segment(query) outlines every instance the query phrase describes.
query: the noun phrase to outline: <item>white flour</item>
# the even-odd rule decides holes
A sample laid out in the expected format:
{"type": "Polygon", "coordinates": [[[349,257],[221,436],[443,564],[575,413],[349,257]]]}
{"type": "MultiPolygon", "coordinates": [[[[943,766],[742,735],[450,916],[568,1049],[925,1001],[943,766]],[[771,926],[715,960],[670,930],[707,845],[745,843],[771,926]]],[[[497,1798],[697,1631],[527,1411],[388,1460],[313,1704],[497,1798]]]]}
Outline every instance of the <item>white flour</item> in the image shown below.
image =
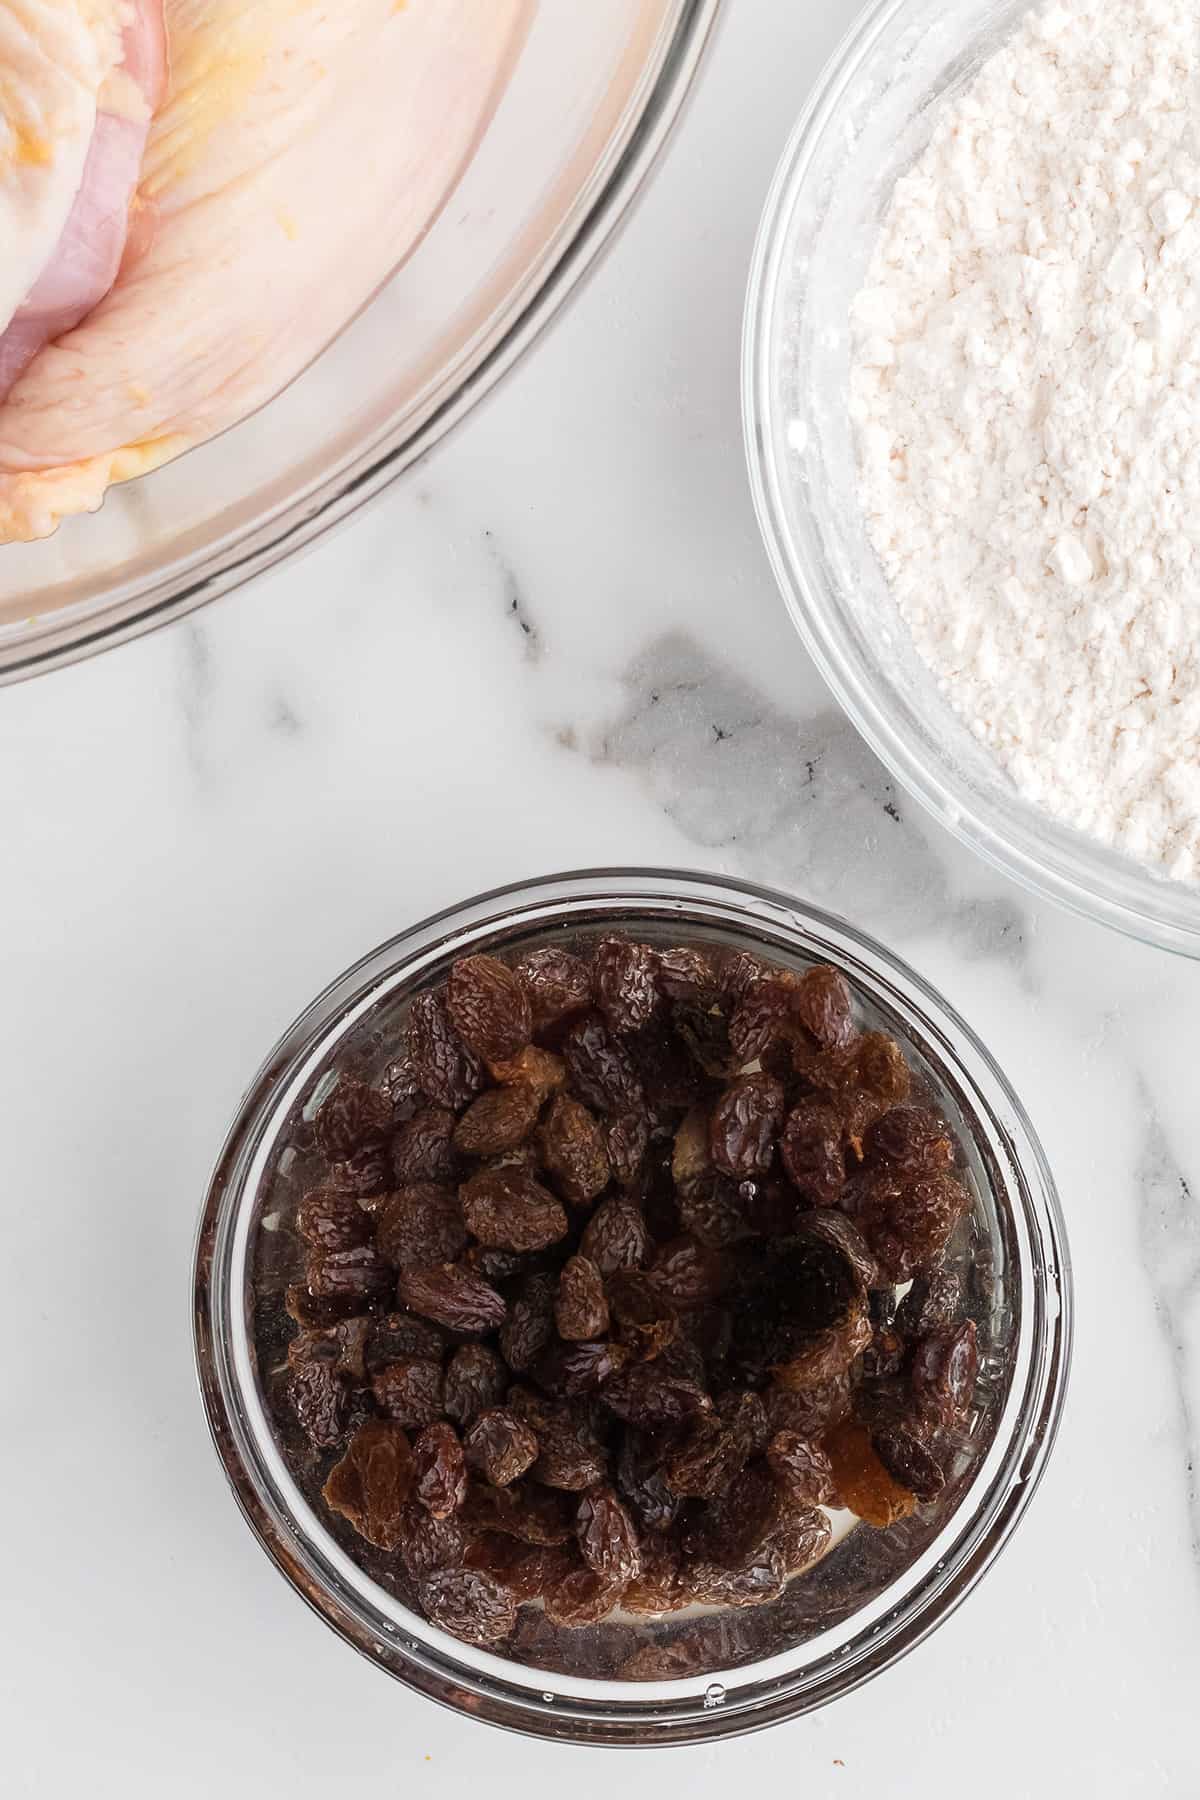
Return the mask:
{"type": "Polygon", "coordinates": [[[855,304],[856,359],[851,388],[870,534],[920,653],[938,674],[947,697],[1027,797],[1074,825],[1179,878],[1200,878],[1200,32],[1194,0],[1065,0],[1027,22],[938,119],[929,148],[896,188],[867,281],[855,304]]]}

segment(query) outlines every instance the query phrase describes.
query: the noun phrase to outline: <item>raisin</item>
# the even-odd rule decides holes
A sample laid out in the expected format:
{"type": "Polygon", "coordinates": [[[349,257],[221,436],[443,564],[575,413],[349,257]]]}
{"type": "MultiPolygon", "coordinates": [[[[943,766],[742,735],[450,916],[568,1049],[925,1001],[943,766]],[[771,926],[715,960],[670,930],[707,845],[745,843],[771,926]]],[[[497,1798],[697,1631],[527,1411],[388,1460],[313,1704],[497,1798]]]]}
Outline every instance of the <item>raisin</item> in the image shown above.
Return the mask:
{"type": "Polygon", "coordinates": [[[665,1532],[674,1524],[680,1509],[680,1497],[670,1489],[663,1471],[664,1443],[658,1433],[643,1433],[631,1428],[624,1432],[616,1463],[615,1478],[618,1491],[643,1531],[649,1533],[665,1532]]]}
{"type": "MultiPolygon", "coordinates": [[[[868,1294],[869,1317],[874,1328],[878,1331],[891,1329],[896,1326],[898,1304],[894,1287],[872,1287],[868,1294]]],[[[821,1213],[821,1217],[825,1218],[835,1216],[827,1213],[821,1213]]]]}
{"type": "Polygon", "coordinates": [[[391,1106],[383,1095],[364,1083],[343,1077],[317,1111],[313,1127],[317,1147],[329,1162],[340,1162],[351,1157],[358,1151],[381,1143],[391,1123],[391,1106]]]}
{"type": "Polygon", "coordinates": [[[385,1199],[378,1213],[376,1239],[380,1252],[397,1269],[455,1260],[466,1246],[467,1234],[461,1209],[454,1194],[447,1189],[434,1183],[422,1182],[403,1187],[385,1199]]]}
{"type": "Polygon", "coordinates": [[[778,1598],[786,1585],[787,1573],[780,1549],[769,1546],[733,1566],[709,1559],[700,1559],[689,1565],[686,1575],[690,1597],[704,1604],[735,1607],[746,1607],[766,1604],[778,1598]]]}
{"type": "Polygon", "coordinates": [[[457,960],[451,967],[445,993],[447,1012],[457,1034],[477,1058],[488,1064],[503,1063],[517,1056],[532,1036],[532,1008],[520,976],[496,958],[478,954],[457,960]]]}
{"type": "Polygon", "coordinates": [[[661,999],[657,983],[657,956],[648,945],[614,937],[603,939],[596,947],[593,959],[593,977],[598,1007],[612,1030],[621,1033],[632,1033],[642,1030],[653,1018],[661,999]]]}
{"type": "Polygon", "coordinates": [[[410,1357],[439,1363],[445,1350],[446,1338],[436,1325],[407,1314],[393,1313],[380,1316],[371,1321],[365,1349],[364,1364],[366,1374],[373,1375],[395,1362],[410,1357]]]}
{"type": "Polygon", "coordinates": [[[570,1405],[548,1400],[523,1389],[510,1390],[509,1404],[536,1435],[539,1454],[533,1469],[534,1478],[544,1486],[569,1491],[582,1491],[604,1476],[604,1458],[601,1448],[570,1405]]]}
{"type": "Polygon", "coordinates": [[[346,1428],[347,1390],[332,1363],[311,1359],[294,1368],[288,1381],[288,1396],[293,1411],[309,1442],[317,1449],[330,1449],[340,1442],[346,1428]]]}
{"type": "Polygon", "coordinates": [[[366,1374],[365,1357],[372,1321],[365,1317],[355,1317],[321,1329],[303,1332],[289,1342],[287,1351],[289,1367],[296,1368],[308,1362],[324,1362],[338,1374],[350,1380],[361,1382],[366,1374]]]}
{"type": "Polygon", "coordinates": [[[541,1105],[541,1098],[533,1088],[519,1082],[486,1091],[475,1099],[459,1119],[453,1134],[454,1147],[461,1153],[481,1156],[499,1154],[516,1148],[526,1140],[535,1125],[541,1105]]]}
{"type": "Polygon", "coordinates": [[[723,1493],[744,1465],[750,1452],[750,1437],[747,1431],[712,1415],[706,1415],[697,1420],[681,1443],[670,1452],[664,1466],[664,1476],[672,1492],[687,1497],[710,1499],[723,1493]]]}
{"type": "Polygon", "coordinates": [[[602,1202],[589,1220],[580,1242],[580,1252],[592,1262],[606,1279],[620,1270],[641,1267],[649,1257],[651,1243],[643,1214],[633,1200],[621,1195],[615,1195],[602,1202]]]}
{"type": "Polygon", "coordinates": [[[373,1235],[372,1222],[353,1196],[328,1187],[311,1190],[300,1202],[296,1214],[296,1230],[313,1247],[332,1250],[353,1248],[368,1243],[373,1235]]]}
{"type": "Polygon", "coordinates": [[[736,1006],[756,984],[766,978],[769,972],[768,965],[749,951],[722,949],[714,953],[719,994],[726,1003],[736,1006]]]}
{"type": "Polygon", "coordinates": [[[853,1048],[847,1076],[848,1087],[844,1106],[846,1134],[861,1156],[864,1135],[872,1125],[888,1111],[906,1100],[910,1091],[911,1075],[902,1052],[894,1040],[876,1031],[863,1034],[853,1048]]]}
{"type": "Polygon", "coordinates": [[[805,1438],[819,1437],[850,1414],[851,1398],[848,1376],[842,1373],[825,1382],[798,1392],[773,1387],[765,1395],[768,1419],[773,1431],[790,1430],[805,1438]]]}
{"type": "Polygon", "coordinates": [[[306,1268],[308,1293],[315,1299],[354,1300],[359,1310],[387,1294],[391,1284],[391,1271],[374,1246],[367,1244],[344,1250],[314,1251],[308,1257],[306,1268]]]}
{"type": "Polygon", "coordinates": [[[708,1123],[706,1110],[701,1104],[690,1109],[676,1129],[672,1149],[671,1175],[677,1188],[687,1187],[709,1172],[711,1167],[708,1137],[708,1123]]]}
{"type": "Polygon", "coordinates": [[[949,1175],[932,1175],[900,1187],[885,1179],[871,1184],[857,1206],[856,1222],[885,1274],[893,1281],[904,1281],[929,1267],[943,1251],[958,1221],[970,1205],[967,1190],[949,1175]]]}
{"type": "Polygon", "coordinates": [[[801,1506],[785,1514],[770,1536],[769,1546],[780,1553],[788,1580],[808,1569],[822,1557],[829,1546],[831,1535],[831,1524],[826,1514],[811,1506],[801,1506]]]}
{"type": "Polygon", "coordinates": [[[686,1604],[680,1581],[680,1555],[678,1547],[671,1538],[655,1533],[641,1543],[641,1567],[639,1575],[626,1586],[621,1601],[622,1610],[626,1613],[642,1616],[657,1616],[674,1610],[686,1604]]]}
{"type": "Polygon", "coordinates": [[[577,1341],[599,1338],[608,1330],[609,1312],[602,1275],[589,1259],[580,1254],[569,1258],[562,1268],[555,1304],[555,1316],[558,1332],[563,1339],[577,1341]]]}
{"type": "Polygon", "coordinates": [[[660,1361],[631,1365],[608,1380],[600,1390],[601,1399],[610,1410],[627,1423],[647,1427],[677,1424],[712,1409],[711,1398],[693,1378],[674,1375],[663,1369],[660,1361]]]}
{"type": "Polygon", "coordinates": [[[851,994],[844,976],[829,965],[818,965],[808,969],[801,978],[794,1000],[796,1016],[821,1049],[828,1051],[841,1051],[847,1049],[853,1034],[851,994]]]}
{"type": "Polygon", "coordinates": [[[474,1422],[465,1439],[466,1454],[471,1466],[482,1472],[488,1482],[496,1487],[507,1487],[530,1469],[538,1457],[538,1441],[531,1428],[509,1408],[499,1407],[483,1412],[474,1422]]]}
{"type": "Polygon", "coordinates": [[[774,1365],[772,1373],[779,1386],[792,1389],[803,1389],[824,1384],[849,1368],[857,1356],[872,1340],[872,1330],[864,1307],[856,1306],[842,1323],[821,1330],[791,1350],[786,1360],[774,1365]]]}
{"type": "Polygon", "coordinates": [[[974,1320],[965,1319],[948,1331],[932,1333],[918,1340],[913,1350],[911,1370],[912,1389],[921,1410],[928,1417],[949,1426],[964,1415],[972,1400],[979,1362],[974,1320]]]}
{"type": "Polygon", "coordinates": [[[752,1184],[734,1182],[727,1176],[712,1168],[677,1189],[677,1202],[680,1220],[686,1231],[709,1249],[728,1248],[752,1235],[745,1202],[754,1195],[752,1184]]]}
{"type": "Polygon", "coordinates": [[[550,1623],[561,1627],[579,1628],[600,1623],[622,1599],[623,1587],[622,1582],[610,1580],[587,1568],[575,1569],[545,1596],[545,1614],[550,1623]]]}
{"type": "Polygon", "coordinates": [[[431,1424],[420,1433],[413,1445],[416,1497],[434,1518],[444,1520],[456,1513],[465,1501],[468,1482],[463,1446],[454,1427],[443,1420],[431,1424]]]}
{"type": "Polygon", "coordinates": [[[620,1113],[608,1119],[605,1128],[605,1139],[608,1159],[614,1180],[623,1188],[632,1187],[640,1174],[649,1144],[650,1128],[647,1116],[641,1109],[632,1109],[620,1113]]]}
{"type": "Polygon", "coordinates": [[[949,1269],[935,1269],[927,1275],[917,1277],[900,1303],[895,1316],[896,1329],[908,1339],[950,1329],[960,1317],[963,1304],[962,1286],[958,1276],[949,1269]]]}
{"type": "Polygon", "coordinates": [[[493,1644],[509,1634],[516,1623],[516,1600],[508,1587],[483,1571],[464,1568],[435,1570],[421,1586],[421,1601],[427,1616],[438,1627],[467,1642],[479,1645],[493,1644]]]}
{"type": "Polygon", "coordinates": [[[468,1247],[460,1259],[463,1267],[493,1285],[507,1282],[522,1272],[525,1266],[525,1258],[516,1252],[488,1246],[475,1244],[468,1247]]]}
{"type": "Polygon", "coordinates": [[[517,965],[517,971],[531,1004],[534,1028],[540,1034],[560,1025],[569,1016],[590,1007],[592,998],[591,970],[583,960],[567,951],[552,947],[545,947],[527,954],[517,965]]]}
{"type": "Polygon", "coordinates": [[[576,1536],[582,1558],[589,1568],[608,1580],[624,1584],[637,1577],[641,1570],[641,1557],[637,1532],[628,1512],[613,1489],[605,1483],[596,1483],[581,1496],[576,1516],[576,1536]]]}
{"type": "Polygon", "coordinates": [[[444,1403],[447,1416],[461,1428],[467,1427],[484,1411],[500,1404],[508,1388],[510,1373],[496,1352],[484,1345],[466,1344],[457,1349],[451,1358],[445,1372],[444,1403]]]}
{"type": "Polygon", "coordinates": [[[909,1515],[915,1506],[913,1494],[896,1482],[876,1453],[868,1429],[853,1420],[846,1420],[830,1429],[822,1443],[832,1467],[834,1481],[843,1505],[868,1524],[884,1528],[909,1515]]]}
{"type": "Polygon", "coordinates": [[[945,1485],[945,1473],[930,1448],[917,1433],[903,1425],[898,1424],[880,1429],[873,1434],[872,1441],[876,1452],[887,1471],[900,1485],[913,1493],[918,1500],[925,1502],[935,1499],[945,1485]]]}
{"type": "Polygon", "coordinates": [[[402,1304],[452,1331],[473,1334],[486,1332],[502,1324],[508,1312],[503,1298],[485,1281],[456,1265],[442,1264],[402,1270],[397,1281],[397,1295],[402,1304]]]}
{"type": "Polygon", "coordinates": [[[567,1235],[567,1217],[559,1201],[530,1175],[519,1169],[505,1167],[480,1171],[460,1191],[460,1201],[468,1227],[477,1240],[486,1245],[523,1253],[542,1249],[567,1235]]]}
{"type": "Polygon", "coordinates": [[[473,1484],[469,1491],[463,1515],[464,1520],[472,1529],[501,1533],[529,1546],[548,1547],[565,1545],[572,1537],[571,1517],[564,1494],[548,1492],[524,1480],[505,1489],[473,1484]]]}
{"type": "Polygon", "coordinates": [[[305,1330],[327,1328],[338,1322],[343,1321],[362,1310],[362,1301],[354,1294],[318,1297],[310,1294],[306,1286],[292,1285],[285,1289],[284,1301],[286,1314],[305,1330]]]}
{"type": "Polygon", "coordinates": [[[727,1087],[715,1103],[709,1118],[709,1150],[712,1163],[729,1177],[743,1179],[766,1173],[771,1165],[784,1115],[785,1099],[783,1085],[771,1076],[759,1073],[740,1076],[727,1087]]]}
{"type": "Polygon", "coordinates": [[[407,1035],[408,1054],[422,1091],[437,1105],[456,1111],[465,1106],[484,1085],[484,1072],[480,1060],[461,1038],[452,1024],[446,1000],[440,992],[426,992],[415,997],[410,1008],[407,1035]]]}
{"type": "Polygon", "coordinates": [[[626,1048],[611,1032],[599,1012],[589,1011],[574,1019],[565,1032],[562,1049],[570,1083],[581,1100],[598,1112],[618,1112],[642,1106],[644,1097],[637,1070],[626,1048]]]}
{"type": "Polygon", "coordinates": [[[720,1251],[704,1245],[690,1236],[681,1235],[660,1246],[653,1256],[650,1273],[656,1287],[676,1307],[686,1309],[703,1305],[719,1298],[729,1283],[729,1261],[720,1251]]]}
{"type": "Polygon", "coordinates": [[[548,1393],[572,1398],[591,1393],[630,1360],[631,1352],[624,1344],[602,1340],[593,1342],[561,1343],[552,1345],[541,1354],[535,1365],[537,1379],[548,1393]]]}
{"type": "Polygon", "coordinates": [[[390,1551],[399,1544],[403,1527],[404,1507],[413,1486],[414,1474],[410,1443],[402,1429],[383,1420],[370,1420],[362,1425],[351,1440],[341,1461],[331,1470],[321,1492],[331,1510],[346,1518],[360,1536],[379,1548],[390,1551]]]}
{"type": "Polygon", "coordinates": [[[483,1569],[509,1588],[519,1604],[541,1599],[579,1566],[573,1549],[561,1546],[532,1547],[497,1532],[485,1532],[473,1540],[466,1551],[466,1566],[483,1569]]]}
{"type": "Polygon", "coordinates": [[[403,1567],[411,1580],[421,1583],[437,1570],[458,1567],[463,1561],[467,1540],[460,1525],[458,1516],[440,1520],[414,1500],[401,1510],[396,1544],[403,1567]]]}
{"type": "Polygon", "coordinates": [[[393,1133],[390,1148],[392,1174],[398,1187],[423,1183],[452,1183],[457,1179],[459,1161],[453,1145],[454,1113],[442,1107],[426,1107],[417,1112],[393,1133]]]}
{"type": "Polygon", "coordinates": [[[683,1547],[689,1556],[718,1560],[734,1566],[762,1549],[779,1523],[784,1507],[783,1497],[769,1468],[762,1462],[752,1463],[740,1470],[719,1494],[703,1503],[692,1503],[682,1529],[683,1547]]]}
{"type": "Polygon", "coordinates": [[[732,1051],[742,1065],[759,1058],[776,1040],[789,1038],[794,1030],[792,1010],[797,984],[795,977],[781,970],[757,981],[745,991],[730,1019],[730,1041],[732,1051]]]}
{"type": "Polygon", "coordinates": [[[791,1431],[784,1430],[775,1433],[767,1449],[767,1460],[776,1479],[790,1499],[800,1504],[820,1506],[837,1504],[837,1491],[834,1483],[832,1466],[826,1453],[818,1441],[802,1437],[791,1431]]]}
{"type": "Polygon", "coordinates": [[[580,1102],[565,1093],[555,1097],[539,1130],[538,1141],[542,1159],[553,1186],[571,1205],[588,1205],[606,1187],[609,1177],[609,1158],[602,1129],[594,1117],[580,1102]]]}
{"type": "Polygon", "coordinates": [[[390,1159],[387,1143],[381,1138],[378,1142],[365,1145],[346,1158],[332,1164],[329,1171],[329,1182],[348,1194],[352,1194],[365,1201],[382,1192],[389,1184],[390,1159]]]}
{"type": "Polygon", "coordinates": [[[845,1162],[842,1149],[840,1120],[832,1108],[817,1100],[803,1100],[788,1114],[780,1140],[780,1151],[785,1170],[798,1192],[813,1206],[833,1206],[845,1187],[845,1162]]]}
{"type": "Polygon", "coordinates": [[[730,1016],[723,1007],[701,999],[676,1003],[672,1009],[672,1023],[679,1039],[691,1059],[708,1076],[718,1079],[727,1079],[737,1073],[744,1060],[737,1055],[731,1043],[730,1016]]]}
{"type": "Polygon", "coordinates": [[[529,1090],[537,1099],[539,1107],[553,1093],[561,1088],[566,1078],[566,1067],[561,1058],[531,1044],[524,1047],[516,1057],[490,1065],[494,1080],[503,1085],[519,1085],[529,1090]]]}
{"type": "Polygon", "coordinates": [[[408,1119],[420,1106],[424,1098],[411,1058],[405,1050],[389,1064],[384,1073],[382,1085],[392,1109],[392,1123],[398,1124],[408,1119]]]}
{"type": "Polygon", "coordinates": [[[955,1158],[954,1145],[945,1122],[928,1108],[913,1103],[893,1107],[869,1128],[865,1141],[865,1159],[874,1164],[883,1164],[896,1173],[915,1176],[940,1172],[951,1165],[955,1158]]]}
{"type": "Polygon", "coordinates": [[[554,1302],[557,1290],[557,1277],[552,1273],[538,1273],[529,1276],[512,1305],[510,1315],[500,1334],[500,1350],[511,1368],[519,1374],[528,1371],[551,1340],[554,1332],[554,1302]]]}
{"type": "Polygon", "coordinates": [[[394,1423],[409,1428],[425,1427],[440,1419],[443,1412],[443,1378],[440,1363],[410,1358],[396,1362],[380,1371],[372,1380],[372,1390],[380,1412],[394,1423]]]}
{"type": "Polygon", "coordinates": [[[656,979],[660,992],[672,1000],[683,1001],[715,998],[718,990],[717,978],[712,957],[703,949],[696,946],[680,946],[660,950],[657,954],[656,979]]]}
{"type": "Polygon", "coordinates": [[[620,1271],[610,1279],[609,1302],[619,1340],[638,1360],[649,1361],[660,1355],[678,1337],[679,1325],[675,1307],[656,1280],[639,1271],[620,1271]]]}
{"type": "Polygon", "coordinates": [[[800,1222],[798,1228],[800,1235],[809,1237],[832,1246],[841,1252],[864,1288],[874,1288],[879,1279],[879,1267],[864,1238],[852,1221],[840,1212],[823,1207],[806,1215],[800,1222]]]}
{"type": "Polygon", "coordinates": [[[907,1344],[897,1331],[886,1328],[875,1328],[870,1341],[865,1347],[862,1354],[862,1376],[868,1380],[893,1377],[901,1370],[907,1355],[907,1344]]]}

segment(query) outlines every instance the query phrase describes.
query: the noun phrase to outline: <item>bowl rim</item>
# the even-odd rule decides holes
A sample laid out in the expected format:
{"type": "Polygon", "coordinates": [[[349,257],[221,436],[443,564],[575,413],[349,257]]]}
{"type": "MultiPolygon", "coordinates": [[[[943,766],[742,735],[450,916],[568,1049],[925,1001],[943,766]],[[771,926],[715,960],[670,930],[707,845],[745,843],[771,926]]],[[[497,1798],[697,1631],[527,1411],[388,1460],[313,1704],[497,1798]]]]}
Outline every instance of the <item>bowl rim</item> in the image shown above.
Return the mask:
{"type": "Polygon", "coordinates": [[[844,921],[779,891],[703,872],[595,868],[500,886],[412,925],[360,959],[322,991],[285,1032],[246,1092],[209,1182],[197,1236],[192,1293],[196,1367],[209,1430],[238,1505],[262,1547],[308,1605],[350,1645],[417,1692],[496,1725],[559,1741],[624,1745],[694,1743],[756,1730],[845,1694],[914,1648],[965,1598],[1008,1540],[1038,1484],[1054,1442],[1065,1398],[1072,1346],[1072,1284],[1064,1224],[1052,1174],[1021,1102],[979,1038],[932,986],[881,944],[844,921]],[[793,951],[832,949],[868,990],[916,1014],[915,1036],[936,1048],[1006,1152],[1004,1203],[1018,1239],[1021,1317],[1014,1376],[992,1443],[945,1527],[895,1583],[905,1591],[855,1615],[852,1641],[799,1671],[779,1673],[779,1656],[732,1673],[747,1691],[731,1694],[709,1674],[674,1682],[630,1684],[578,1680],[508,1664],[449,1639],[402,1609],[404,1626],[383,1623],[349,1595],[332,1558],[273,1495],[250,1413],[262,1410],[239,1371],[233,1316],[245,1321],[236,1239],[248,1237],[248,1219],[273,1123],[335,1043],[393,987],[447,953],[565,917],[577,923],[687,912],[746,931],[772,932],[793,951]]]}
{"type": "Polygon", "coordinates": [[[858,676],[841,606],[832,603],[811,548],[790,530],[784,496],[789,484],[785,458],[778,454],[781,397],[772,376],[779,310],[784,301],[789,227],[822,134],[835,128],[841,103],[879,39],[908,8],[912,0],[871,0],[850,26],[819,75],[781,153],[764,202],[751,260],[742,325],[741,400],[744,448],[753,502],[767,556],[794,627],[836,700],[889,772],[957,839],[1028,890],[1136,938],[1180,954],[1200,956],[1200,902],[1196,889],[1163,876],[1036,808],[1016,794],[1006,822],[948,765],[925,756],[877,690],[858,676]]]}
{"type": "Polygon", "coordinates": [[[116,605],[82,613],[64,607],[62,620],[50,619],[37,636],[6,646],[0,633],[0,686],[80,661],[167,624],[232,591],[341,526],[440,442],[526,354],[612,244],[686,107],[722,9],[723,0],[674,0],[675,14],[661,29],[655,62],[647,68],[605,156],[537,263],[527,270],[474,344],[442,375],[407,422],[388,431],[323,484],[300,494],[208,551],[164,569],[158,577],[116,605]]]}

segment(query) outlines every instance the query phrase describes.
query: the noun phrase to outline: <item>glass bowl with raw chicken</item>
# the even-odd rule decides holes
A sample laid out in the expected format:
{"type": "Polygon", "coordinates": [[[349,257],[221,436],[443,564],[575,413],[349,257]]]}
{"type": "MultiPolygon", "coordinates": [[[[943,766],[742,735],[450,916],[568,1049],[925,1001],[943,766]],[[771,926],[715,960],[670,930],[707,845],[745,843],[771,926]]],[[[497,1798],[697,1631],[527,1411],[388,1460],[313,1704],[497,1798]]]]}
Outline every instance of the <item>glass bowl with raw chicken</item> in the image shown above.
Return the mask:
{"type": "Polygon", "coordinates": [[[0,22],[0,52],[13,76],[0,97],[0,517],[0,680],[40,671],[130,637],[224,592],[320,535],[393,479],[472,406],[516,359],[598,254],[661,147],[696,71],[719,0],[619,0],[595,10],[559,0],[365,0],[334,10],[309,1],[74,0],[64,8],[9,8],[0,22]]]}

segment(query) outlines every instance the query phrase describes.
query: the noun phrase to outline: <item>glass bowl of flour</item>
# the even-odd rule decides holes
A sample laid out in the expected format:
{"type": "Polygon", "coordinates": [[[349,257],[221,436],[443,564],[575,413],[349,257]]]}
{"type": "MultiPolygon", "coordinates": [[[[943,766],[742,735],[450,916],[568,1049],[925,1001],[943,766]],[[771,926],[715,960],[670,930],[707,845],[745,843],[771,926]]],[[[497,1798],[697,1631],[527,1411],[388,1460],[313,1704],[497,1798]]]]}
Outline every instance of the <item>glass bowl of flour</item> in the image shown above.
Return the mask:
{"type": "Polygon", "coordinates": [[[744,346],[743,405],[752,484],[767,547],[794,621],[822,672],[862,734],[905,786],[966,843],[1030,887],[1152,943],[1200,955],[1200,409],[1200,136],[1190,103],[1200,84],[1200,31],[1182,0],[1066,0],[1031,12],[1018,0],[880,0],[866,9],[826,69],[791,137],[768,197],[751,273],[744,346]]]}

